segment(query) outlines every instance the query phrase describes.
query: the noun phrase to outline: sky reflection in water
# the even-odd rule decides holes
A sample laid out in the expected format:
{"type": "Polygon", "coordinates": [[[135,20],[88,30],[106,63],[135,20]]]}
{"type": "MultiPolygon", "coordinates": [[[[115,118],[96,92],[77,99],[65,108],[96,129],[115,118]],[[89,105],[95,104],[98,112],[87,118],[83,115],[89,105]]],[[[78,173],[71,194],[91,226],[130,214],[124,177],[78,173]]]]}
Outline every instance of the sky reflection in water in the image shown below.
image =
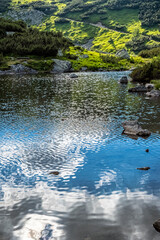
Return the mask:
{"type": "Polygon", "coordinates": [[[119,85],[118,80],[124,73],[80,73],[78,79],[70,79],[68,74],[53,76],[23,76],[13,77],[9,76],[1,77],[0,86],[0,109],[1,128],[0,135],[0,200],[0,239],[25,239],[36,239],[45,240],[49,239],[80,240],[99,240],[103,239],[122,240],[153,240],[159,239],[159,235],[152,227],[153,221],[160,217],[160,193],[159,188],[160,184],[159,169],[160,152],[159,148],[160,138],[159,132],[160,104],[159,100],[147,100],[144,95],[136,95],[128,94],[127,87],[119,85]],[[132,139],[122,134],[122,121],[137,118],[142,125],[154,133],[147,139],[132,139]],[[149,171],[143,172],[135,168],[146,166],[152,167],[149,171]],[[48,175],[51,170],[56,170],[60,172],[59,176],[48,175]],[[149,153],[144,152],[149,147],[149,153]]]}

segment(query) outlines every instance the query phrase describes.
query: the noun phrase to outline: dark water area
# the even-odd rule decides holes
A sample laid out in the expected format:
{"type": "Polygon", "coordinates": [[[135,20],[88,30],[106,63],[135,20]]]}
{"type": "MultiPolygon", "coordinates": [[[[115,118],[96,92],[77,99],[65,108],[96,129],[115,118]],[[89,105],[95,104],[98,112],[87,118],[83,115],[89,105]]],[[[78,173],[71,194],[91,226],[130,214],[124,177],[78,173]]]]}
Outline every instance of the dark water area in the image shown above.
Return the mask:
{"type": "Polygon", "coordinates": [[[41,76],[0,76],[0,240],[117,240],[160,240],[160,233],[156,232],[152,225],[154,221],[160,218],[160,99],[147,99],[144,94],[129,94],[128,89],[131,83],[127,86],[119,84],[118,80],[130,72],[111,72],[107,73],[79,73],[78,79],[70,79],[69,74],[41,76]],[[142,126],[152,132],[151,136],[146,139],[140,138],[134,139],[122,134],[122,122],[126,120],[135,120],[137,118],[142,126]],[[148,167],[152,168],[148,171],[138,171],[137,167],[148,167]],[[48,174],[52,171],[58,171],[59,175],[48,174]],[[146,149],[150,149],[147,154],[146,149]]]}

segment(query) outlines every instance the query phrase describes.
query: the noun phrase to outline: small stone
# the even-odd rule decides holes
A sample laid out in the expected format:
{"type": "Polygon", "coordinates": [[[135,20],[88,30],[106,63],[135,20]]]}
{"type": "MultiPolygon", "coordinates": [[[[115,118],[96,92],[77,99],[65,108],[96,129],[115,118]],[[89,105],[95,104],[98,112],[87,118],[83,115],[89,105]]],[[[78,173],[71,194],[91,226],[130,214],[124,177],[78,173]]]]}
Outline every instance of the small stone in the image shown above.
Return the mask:
{"type": "Polygon", "coordinates": [[[59,175],[59,172],[57,171],[53,171],[48,174],[59,175]]]}
{"type": "Polygon", "coordinates": [[[144,150],[147,152],[149,152],[149,149],[144,150]]]}
{"type": "Polygon", "coordinates": [[[78,78],[78,75],[74,74],[76,73],[71,73],[73,74],[70,74],[70,78],[78,78]]]}
{"type": "Polygon", "coordinates": [[[123,84],[127,84],[128,82],[128,78],[125,76],[124,76],[120,79],[120,83],[123,84]]]}
{"type": "Polygon", "coordinates": [[[159,219],[153,223],[153,227],[154,227],[156,231],[160,232],[160,219],[159,219]]]}
{"type": "Polygon", "coordinates": [[[146,171],[150,169],[150,167],[143,167],[141,168],[137,168],[138,170],[142,170],[146,171]]]}

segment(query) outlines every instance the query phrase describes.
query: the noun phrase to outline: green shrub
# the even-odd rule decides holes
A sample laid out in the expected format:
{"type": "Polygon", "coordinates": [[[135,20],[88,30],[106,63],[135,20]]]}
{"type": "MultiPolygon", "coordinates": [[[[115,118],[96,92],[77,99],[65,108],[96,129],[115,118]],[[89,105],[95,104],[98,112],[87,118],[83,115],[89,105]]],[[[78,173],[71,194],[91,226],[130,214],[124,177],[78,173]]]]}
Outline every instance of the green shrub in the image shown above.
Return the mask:
{"type": "Polygon", "coordinates": [[[158,59],[154,59],[151,63],[148,63],[141,67],[139,67],[134,70],[133,71],[130,75],[134,82],[135,81],[144,83],[149,82],[153,79],[160,79],[160,59],[156,58],[158,59]]]}
{"type": "Polygon", "coordinates": [[[29,60],[26,65],[26,66],[41,72],[41,71],[46,72],[50,72],[52,70],[54,61],[52,60],[36,60],[38,61],[34,60],[29,60]]]}
{"type": "Polygon", "coordinates": [[[152,80],[151,83],[153,83],[155,87],[155,89],[160,90],[160,80],[152,80]]]}

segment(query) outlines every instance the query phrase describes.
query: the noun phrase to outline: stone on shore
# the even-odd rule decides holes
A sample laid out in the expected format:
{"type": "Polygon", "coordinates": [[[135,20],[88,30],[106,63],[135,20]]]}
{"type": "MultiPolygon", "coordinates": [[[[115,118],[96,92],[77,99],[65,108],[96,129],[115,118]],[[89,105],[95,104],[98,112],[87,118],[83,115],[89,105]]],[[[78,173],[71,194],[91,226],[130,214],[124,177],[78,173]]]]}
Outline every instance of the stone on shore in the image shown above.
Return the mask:
{"type": "Polygon", "coordinates": [[[127,76],[124,76],[120,79],[120,83],[123,84],[127,84],[128,83],[128,79],[127,76]]]}
{"type": "Polygon", "coordinates": [[[141,85],[128,89],[128,92],[147,92],[148,90],[146,89],[148,88],[143,85],[141,85]]]}
{"type": "Polygon", "coordinates": [[[74,73],[72,73],[71,75],[70,73],[70,78],[78,78],[78,75],[74,73]]]}
{"type": "Polygon", "coordinates": [[[143,137],[147,137],[151,135],[151,132],[146,129],[143,129],[139,124],[137,120],[133,121],[126,121],[122,123],[124,129],[123,133],[125,134],[139,136],[143,137]]]}
{"type": "Polygon", "coordinates": [[[149,97],[160,97],[160,91],[158,90],[151,90],[151,91],[146,93],[146,96],[149,97]]]}
{"type": "Polygon", "coordinates": [[[153,223],[153,227],[154,227],[156,231],[160,232],[160,219],[159,219],[153,223]]]}
{"type": "Polygon", "coordinates": [[[149,83],[148,83],[144,85],[146,86],[144,87],[146,87],[148,91],[150,91],[154,89],[154,85],[149,83]]]}
{"type": "Polygon", "coordinates": [[[0,75],[15,74],[34,74],[38,73],[37,71],[33,69],[23,65],[24,64],[14,64],[16,65],[12,65],[9,70],[1,71],[0,70],[0,75]]]}
{"type": "Polygon", "coordinates": [[[54,66],[51,72],[52,73],[59,73],[70,72],[72,67],[71,62],[69,61],[61,60],[57,59],[53,59],[54,63],[54,66]]]}

